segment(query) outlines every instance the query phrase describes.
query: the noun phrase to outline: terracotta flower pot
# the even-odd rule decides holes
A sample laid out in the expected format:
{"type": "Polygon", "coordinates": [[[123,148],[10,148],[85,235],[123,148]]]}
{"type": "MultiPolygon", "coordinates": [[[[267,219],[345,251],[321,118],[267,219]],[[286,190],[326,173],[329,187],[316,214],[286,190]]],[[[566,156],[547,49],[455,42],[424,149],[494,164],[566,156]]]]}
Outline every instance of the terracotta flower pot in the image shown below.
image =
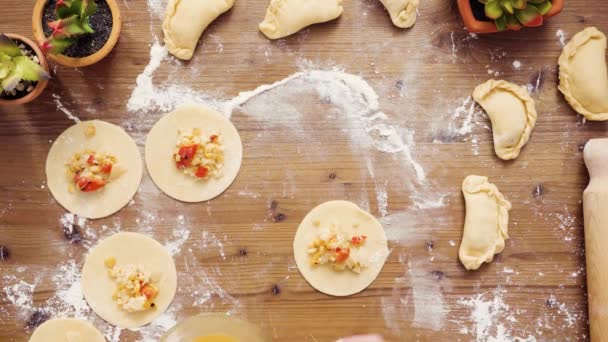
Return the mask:
{"type": "MultiPolygon", "coordinates": [[[[120,10],[116,0],[105,0],[111,10],[112,16],[112,29],[109,37],[105,44],[96,52],[88,56],[78,58],[70,57],[60,54],[48,54],[49,58],[62,65],[69,67],[82,67],[94,64],[106,57],[112,50],[116,44],[119,38],[122,25],[122,22],[120,10]]],[[[34,36],[38,43],[42,43],[46,39],[43,27],[43,19],[45,7],[48,0],[36,0],[36,2],[33,13],[32,23],[34,36]]]]}
{"type": "MultiPolygon", "coordinates": [[[[470,33],[494,33],[499,32],[494,22],[495,21],[481,21],[476,19],[472,11],[470,0],[457,0],[458,7],[466,28],[470,33]]],[[[543,18],[545,19],[557,15],[563,8],[564,4],[564,0],[552,0],[552,8],[543,18]]],[[[522,27],[517,28],[507,28],[507,30],[518,30],[522,27]]]]}
{"type": "MultiPolygon", "coordinates": [[[[4,99],[0,98],[0,105],[19,105],[27,103],[32,101],[38,97],[44,90],[48,84],[48,79],[44,79],[37,82],[37,83],[33,90],[27,95],[23,97],[15,99],[4,99]]],[[[46,72],[50,74],[50,70],[48,62],[46,58],[38,46],[35,42],[23,36],[14,34],[4,34],[10,39],[19,41],[30,47],[34,51],[38,58],[41,66],[46,72]]]]}

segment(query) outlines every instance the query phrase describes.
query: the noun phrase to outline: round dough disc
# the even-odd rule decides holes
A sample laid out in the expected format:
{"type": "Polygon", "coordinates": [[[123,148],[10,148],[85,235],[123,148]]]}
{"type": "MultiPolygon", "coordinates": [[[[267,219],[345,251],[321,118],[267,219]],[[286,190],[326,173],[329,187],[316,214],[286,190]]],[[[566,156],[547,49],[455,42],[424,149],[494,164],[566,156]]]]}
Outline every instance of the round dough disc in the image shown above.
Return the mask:
{"type": "Polygon", "coordinates": [[[148,171],[155,184],[165,193],[172,198],[186,202],[199,202],[209,200],[223,193],[234,181],[239,171],[242,160],[242,143],[237,130],[228,119],[219,113],[201,105],[185,105],[162,117],[152,128],[147,137],[145,149],[145,158],[148,171]],[[190,130],[194,128],[199,128],[206,132],[222,135],[225,159],[221,177],[202,181],[185,174],[176,167],[172,157],[174,152],[179,130],[190,130]]]}
{"type": "Polygon", "coordinates": [[[204,313],[189,318],[181,322],[164,334],[160,341],[163,342],[181,342],[185,341],[192,342],[264,342],[268,340],[257,326],[242,320],[224,314],[204,313]]]}
{"type": "Polygon", "coordinates": [[[29,339],[29,342],[61,342],[76,341],[99,342],[105,342],[106,340],[99,330],[96,329],[93,325],[86,321],[73,318],[60,318],[48,320],[37,328],[29,339]]]}
{"type": "Polygon", "coordinates": [[[135,328],[149,323],[162,314],[169,306],[176,292],[177,284],[177,276],[174,261],[164,246],[148,236],[136,233],[125,232],[118,233],[99,242],[87,256],[82,272],[82,288],[84,296],[89,305],[96,314],[108,322],[121,328],[135,328]],[[159,288],[159,292],[154,302],[156,307],[144,311],[131,313],[121,309],[111,297],[116,287],[115,283],[109,276],[104,263],[108,257],[115,257],[117,265],[135,264],[143,266],[157,280],[153,283],[159,288]]]}
{"type": "Polygon", "coordinates": [[[46,166],[47,185],[54,198],[67,210],[80,216],[91,219],[106,217],[115,213],[128,204],[138,190],[142,178],[143,170],[142,161],[137,147],[133,139],[120,127],[100,120],[80,122],[66,129],[54,142],[47,157],[46,166]],[[82,152],[87,149],[99,152],[106,152],[116,156],[118,163],[125,172],[101,189],[96,191],[87,193],[79,191],[69,192],[70,181],[66,175],[66,165],[74,154],[82,152]],[[94,136],[86,137],[85,131],[89,125],[93,125],[96,131],[94,136]]]}
{"type": "Polygon", "coordinates": [[[387,239],[382,225],[371,215],[353,203],[346,201],[329,201],[318,206],[308,213],[301,223],[296,233],[293,246],[295,259],[298,269],[311,286],[323,293],[335,296],[347,296],[360,292],[369,286],[378,276],[388,255],[387,239]],[[311,242],[318,237],[321,230],[332,224],[336,225],[339,230],[349,235],[364,235],[368,237],[365,242],[359,249],[359,256],[367,267],[362,268],[361,273],[357,274],[347,269],[343,271],[335,271],[330,265],[322,265],[314,266],[310,264],[310,258],[307,251],[311,242]],[[317,227],[312,223],[316,221],[320,223],[317,227]]]}

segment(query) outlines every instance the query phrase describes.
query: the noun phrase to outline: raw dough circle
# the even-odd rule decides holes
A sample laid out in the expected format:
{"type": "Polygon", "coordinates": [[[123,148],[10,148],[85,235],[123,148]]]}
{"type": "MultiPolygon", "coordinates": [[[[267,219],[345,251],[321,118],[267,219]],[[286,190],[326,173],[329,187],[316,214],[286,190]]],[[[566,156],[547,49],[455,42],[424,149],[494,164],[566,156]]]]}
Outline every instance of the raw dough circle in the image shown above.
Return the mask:
{"type": "Polygon", "coordinates": [[[298,268],[303,276],[312,287],[325,294],[336,296],[347,296],[360,292],[369,286],[378,276],[388,255],[387,239],[382,225],[371,215],[353,203],[346,201],[328,201],[316,207],[308,213],[301,223],[296,233],[293,246],[295,259],[298,268]],[[319,236],[319,230],[331,224],[335,224],[341,230],[349,235],[364,235],[368,237],[359,250],[359,255],[368,267],[362,268],[360,275],[348,270],[340,271],[335,271],[328,265],[311,266],[307,251],[310,243],[319,236]],[[319,221],[320,225],[316,227],[312,222],[319,221]]]}
{"type": "Polygon", "coordinates": [[[73,318],[59,318],[46,321],[36,329],[30,338],[28,342],[53,342],[74,341],[101,342],[105,342],[106,340],[99,330],[87,321],[73,318]]]}
{"type": "Polygon", "coordinates": [[[147,137],[145,149],[145,158],[148,171],[155,184],[165,193],[172,198],[186,202],[199,202],[209,200],[223,193],[234,181],[239,171],[242,160],[242,143],[237,130],[228,119],[219,113],[204,106],[198,105],[185,105],[162,117],[153,127],[147,137]],[[221,177],[201,181],[184,173],[176,167],[172,157],[174,152],[179,130],[189,130],[194,128],[199,128],[206,132],[218,133],[222,135],[225,159],[221,177]]]}
{"type": "Polygon", "coordinates": [[[108,322],[121,328],[135,328],[149,323],[162,314],[169,306],[176,292],[177,284],[177,276],[174,261],[164,246],[146,235],[128,232],[118,233],[99,242],[88,255],[82,270],[82,289],[85,299],[96,314],[108,322]],[[151,272],[152,278],[156,280],[154,284],[159,288],[159,292],[154,302],[156,307],[145,311],[130,313],[119,308],[117,304],[112,300],[112,295],[115,289],[115,283],[109,276],[104,263],[108,257],[115,257],[117,265],[135,264],[140,265],[151,272]]]}
{"type": "Polygon", "coordinates": [[[85,218],[94,219],[105,217],[115,213],[128,204],[138,190],[142,178],[143,170],[142,161],[137,147],[133,139],[120,127],[100,120],[79,122],[65,130],[54,142],[47,157],[46,166],[47,185],[54,198],[67,210],[85,218]],[[88,193],[77,191],[70,194],[69,190],[70,181],[66,175],[66,165],[74,154],[82,152],[86,149],[113,154],[117,159],[119,164],[126,172],[115,179],[98,191],[88,193]],[[89,125],[93,125],[96,131],[94,136],[90,137],[85,136],[85,131],[89,125]]]}
{"type": "Polygon", "coordinates": [[[180,342],[184,341],[201,342],[263,342],[268,340],[257,326],[245,321],[224,314],[204,313],[189,318],[181,322],[164,334],[161,338],[160,342],[180,342]]]}

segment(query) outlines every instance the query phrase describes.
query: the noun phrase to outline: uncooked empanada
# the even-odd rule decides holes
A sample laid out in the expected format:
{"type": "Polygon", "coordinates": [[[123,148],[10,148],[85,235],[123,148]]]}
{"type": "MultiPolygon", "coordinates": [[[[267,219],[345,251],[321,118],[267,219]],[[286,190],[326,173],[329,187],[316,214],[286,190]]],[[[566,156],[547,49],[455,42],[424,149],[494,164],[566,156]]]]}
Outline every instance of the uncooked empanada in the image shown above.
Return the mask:
{"type": "Polygon", "coordinates": [[[307,26],[332,20],[338,18],[343,11],[342,0],[271,0],[264,20],[259,26],[260,31],[270,39],[277,39],[285,37],[295,33],[307,26]]]}
{"type": "Polygon", "coordinates": [[[480,104],[489,116],[492,123],[494,145],[496,154],[503,160],[510,160],[518,157],[522,148],[528,141],[537,119],[537,114],[533,100],[526,89],[517,85],[501,80],[490,80],[474,88],[473,96],[474,100],[480,104]]]}
{"type": "Polygon", "coordinates": [[[564,48],[558,62],[560,83],[559,88],[575,111],[583,115],[587,120],[602,121],[608,120],[608,74],[605,56],[607,43],[605,35],[594,27],[589,27],[576,34],[564,48]]]}
{"type": "Polygon", "coordinates": [[[395,26],[402,28],[408,28],[413,26],[416,20],[417,14],[417,8],[419,4],[419,0],[380,0],[389,13],[392,21],[395,26]]]}
{"type": "Polygon", "coordinates": [[[494,255],[502,252],[505,246],[505,241],[508,237],[508,212],[511,208],[511,204],[507,201],[494,184],[489,183],[487,177],[471,175],[463,180],[462,189],[466,204],[466,213],[463,236],[459,251],[459,259],[467,270],[477,270],[483,262],[491,262],[494,255]]]}
{"type": "Polygon", "coordinates": [[[165,13],[163,24],[164,40],[169,52],[178,58],[185,60],[191,59],[194,51],[202,33],[218,16],[227,11],[234,5],[235,0],[169,0],[165,13]]]}

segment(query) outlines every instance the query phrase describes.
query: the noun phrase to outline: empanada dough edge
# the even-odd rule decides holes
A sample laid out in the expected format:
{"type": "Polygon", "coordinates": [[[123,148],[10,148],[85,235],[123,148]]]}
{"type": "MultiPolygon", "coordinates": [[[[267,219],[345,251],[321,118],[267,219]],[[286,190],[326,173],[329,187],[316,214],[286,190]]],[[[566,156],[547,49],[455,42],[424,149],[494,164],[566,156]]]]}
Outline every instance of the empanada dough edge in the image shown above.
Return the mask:
{"type": "Polygon", "coordinates": [[[417,18],[417,9],[419,5],[419,0],[380,0],[381,2],[389,13],[392,23],[396,26],[400,28],[408,28],[412,27],[415,23],[417,18]]]}
{"type": "MultiPolygon", "coordinates": [[[[522,149],[528,142],[537,120],[538,115],[536,110],[534,101],[530,96],[526,89],[515,84],[502,80],[488,80],[488,81],[476,87],[473,93],[474,100],[482,106],[490,118],[492,122],[493,137],[495,152],[500,159],[507,160],[517,159],[522,149]],[[499,143],[497,134],[498,129],[495,126],[496,116],[501,113],[491,113],[484,105],[486,99],[496,91],[503,91],[509,93],[522,103],[525,110],[525,126],[517,143],[512,146],[503,146],[499,143]]],[[[509,127],[501,127],[503,130],[509,127]]]]}
{"type": "Polygon", "coordinates": [[[570,59],[576,55],[578,49],[587,43],[592,39],[599,39],[604,41],[604,51],[601,52],[603,57],[605,54],[606,36],[595,27],[589,27],[573,36],[569,43],[564,47],[558,61],[559,69],[559,75],[560,83],[558,88],[562,93],[567,101],[573,108],[578,113],[584,116],[587,120],[596,121],[603,121],[608,120],[608,108],[605,112],[595,113],[586,108],[572,93],[572,89],[574,85],[570,74],[577,71],[572,69],[570,63],[570,59]]]}
{"type": "Polygon", "coordinates": [[[466,207],[466,215],[462,241],[459,250],[459,259],[467,270],[475,270],[479,268],[483,262],[490,263],[493,259],[495,254],[501,253],[504,249],[505,245],[505,240],[509,238],[508,233],[508,223],[509,215],[508,213],[511,208],[511,203],[503,196],[495,185],[489,182],[487,177],[482,176],[470,175],[463,180],[462,191],[465,199],[466,207]],[[483,223],[490,224],[495,223],[495,227],[484,227],[483,223]],[[486,198],[482,200],[476,196],[485,194],[486,198]],[[495,218],[495,222],[481,221],[485,218],[491,220],[495,218]],[[494,204],[498,212],[492,213],[494,204]],[[496,233],[495,237],[486,235],[496,233]],[[489,232],[487,228],[491,228],[489,232]]]}
{"type": "MultiPolygon", "coordinates": [[[[204,4],[202,0],[169,0],[166,8],[162,26],[164,37],[164,41],[168,51],[176,57],[183,60],[190,60],[192,57],[202,34],[210,24],[222,14],[231,9],[234,5],[235,0],[205,0],[204,4]],[[198,22],[180,23],[181,27],[179,29],[173,27],[173,19],[177,14],[179,5],[186,6],[187,1],[201,1],[201,3],[189,3],[188,8],[199,6],[205,10],[198,13],[198,22]],[[183,43],[179,43],[177,38],[180,34],[190,36],[185,38],[186,41],[192,40],[193,46],[181,46],[188,44],[183,43]],[[197,37],[195,41],[192,37],[197,37]],[[185,30],[190,32],[182,32],[185,30]]],[[[200,7],[195,9],[201,10],[200,7]]]]}
{"type": "Polygon", "coordinates": [[[264,19],[258,26],[259,30],[269,39],[273,40],[283,38],[296,33],[308,26],[337,19],[343,12],[342,0],[312,0],[306,1],[305,7],[299,0],[270,0],[264,19]],[[292,9],[301,9],[293,13],[288,10],[291,6],[292,9]]]}

